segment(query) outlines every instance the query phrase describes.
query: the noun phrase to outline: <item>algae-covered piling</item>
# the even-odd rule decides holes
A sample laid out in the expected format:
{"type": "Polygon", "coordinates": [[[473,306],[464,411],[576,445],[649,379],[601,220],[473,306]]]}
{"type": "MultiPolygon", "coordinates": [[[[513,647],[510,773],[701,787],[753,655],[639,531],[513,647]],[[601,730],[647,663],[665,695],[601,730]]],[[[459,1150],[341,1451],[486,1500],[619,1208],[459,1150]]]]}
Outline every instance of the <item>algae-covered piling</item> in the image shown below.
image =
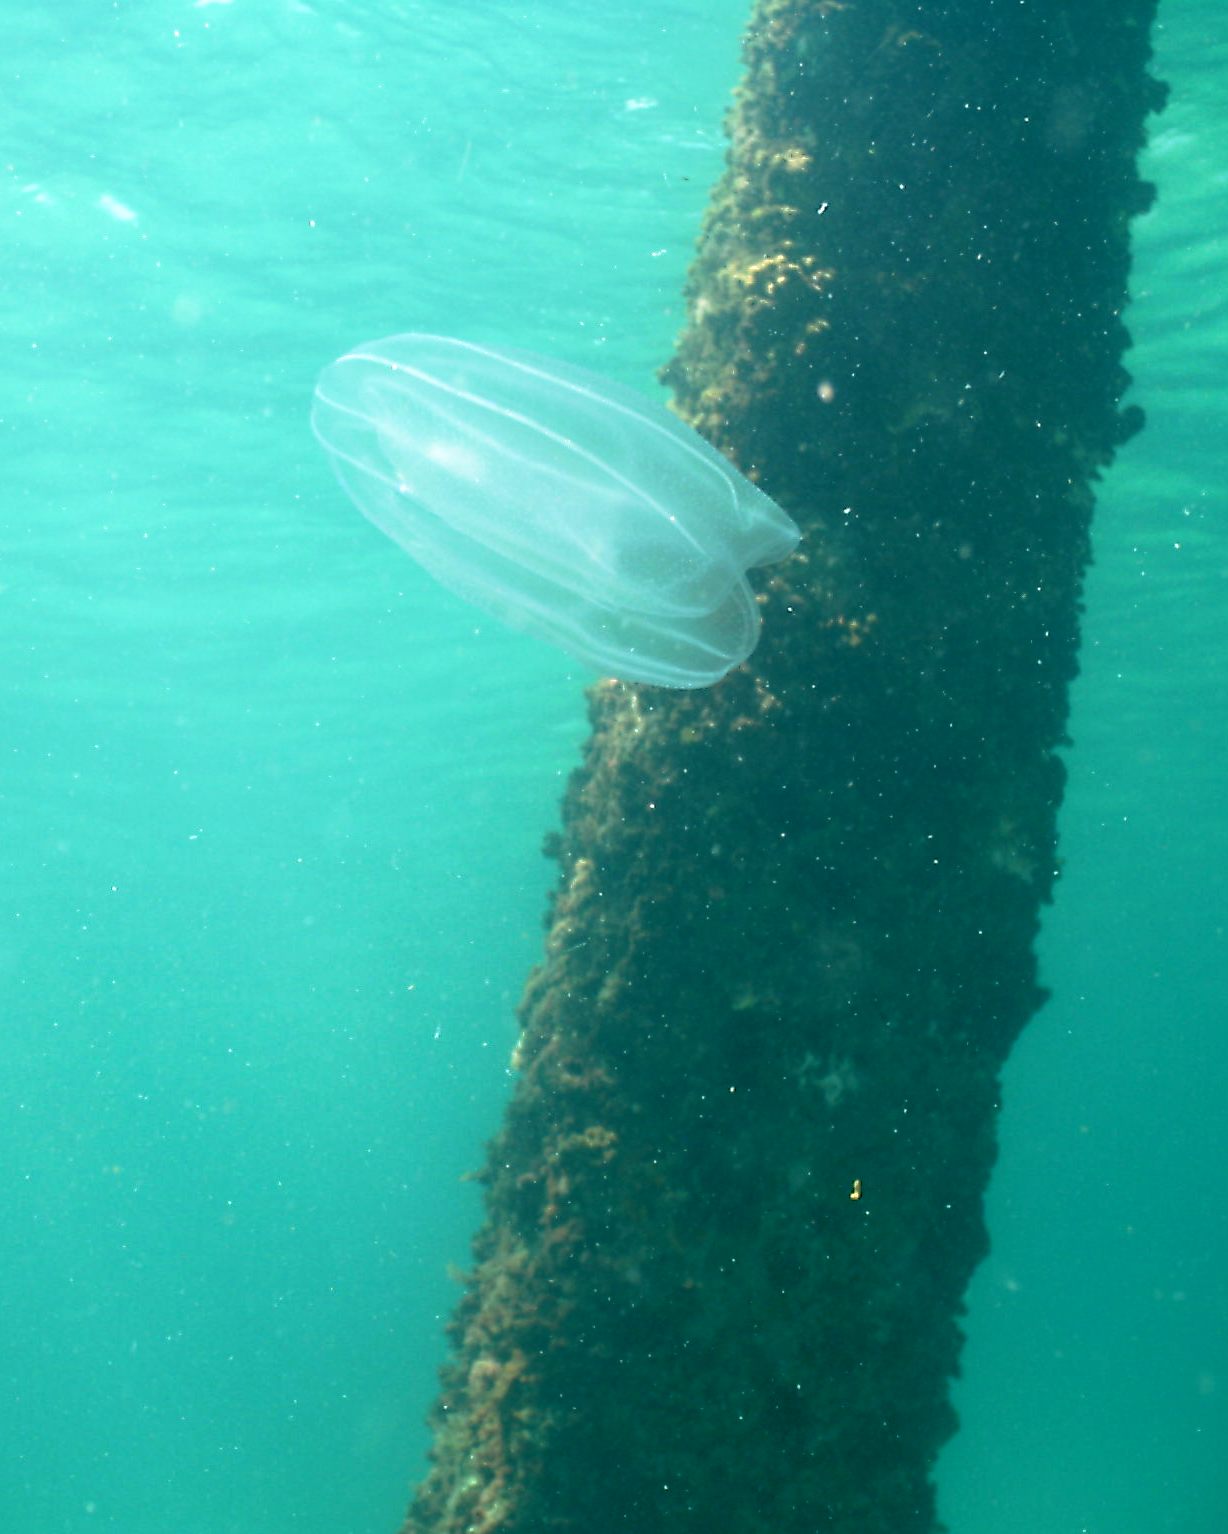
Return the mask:
{"type": "Polygon", "coordinates": [[[982,1201],[995,1153],[999,1068],[1041,997],[1032,945],[1054,882],[1064,734],[1095,481],[1137,419],[1122,407],[1129,221],[1150,198],[1134,162],[1159,91],[1145,71],[1154,0],[760,0],[750,21],[725,176],[715,189],[688,289],[689,321],[666,373],[681,412],[784,505],[806,532],[800,554],[763,575],[764,637],[750,663],[710,690],[679,694],[606,682],[591,693],[592,735],[566,798],[545,959],[526,986],[516,1090],[485,1166],[487,1208],[437,1407],[431,1469],[408,1515],[411,1534],[904,1533],[935,1528],[932,1464],[955,1423],[947,1392],[959,1363],[961,1295],[987,1244],[982,1201]]]}

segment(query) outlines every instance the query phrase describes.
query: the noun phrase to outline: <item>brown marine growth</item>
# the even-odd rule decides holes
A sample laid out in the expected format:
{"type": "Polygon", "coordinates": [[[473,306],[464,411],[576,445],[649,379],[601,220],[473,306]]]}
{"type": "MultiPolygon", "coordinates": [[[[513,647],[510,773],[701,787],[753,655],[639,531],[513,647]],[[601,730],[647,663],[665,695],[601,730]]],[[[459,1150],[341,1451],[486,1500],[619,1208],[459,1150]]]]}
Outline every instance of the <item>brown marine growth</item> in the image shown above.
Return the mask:
{"type": "Polygon", "coordinates": [[[688,289],[689,322],[666,373],[682,413],[777,498],[805,529],[802,551],[763,580],[765,635],[750,663],[712,690],[679,694],[604,682],[591,693],[592,735],[566,798],[545,959],[526,987],[517,1088],[484,1170],[488,1208],[436,1410],[433,1465],[410,1511],[405,1534],[814,1534],[918,1534],[936,1528],[931,1467],[955,1423],[947,1392],[959,1361],[961,1296],[987,1245],[982,1200],[995,1154],[999,1067],[1042,998],[1032,944],[1055,877],[1063,743],[1096,478],[1139,419],[1122,408],[1129,221],[1151,197],[1135,170],[1145,116],[1162,98],[1146,71],[1153,0],[760,0],[750,22],[726,173],[715,191],[688,289]]]}

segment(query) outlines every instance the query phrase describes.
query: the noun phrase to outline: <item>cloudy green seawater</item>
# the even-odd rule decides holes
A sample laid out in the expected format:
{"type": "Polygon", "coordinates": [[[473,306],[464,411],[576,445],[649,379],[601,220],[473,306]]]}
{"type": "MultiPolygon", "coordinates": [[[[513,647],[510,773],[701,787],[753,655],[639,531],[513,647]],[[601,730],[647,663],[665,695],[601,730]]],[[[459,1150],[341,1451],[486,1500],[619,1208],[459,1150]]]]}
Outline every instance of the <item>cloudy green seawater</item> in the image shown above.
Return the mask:
{"type": "MultiPolygon", "coordinates": [[[[584,732],[583,675],[553,649],[503,629],[445,593],[347,505],[311,437],[306,414],[318,370],[359,338],[421,329],[529,348],[647,388],[681,321],[681,286],[709,187],[722,165],[721,113],[736,74],[742,3],[324,3],[61,0],[7,16],[0,111],[0,485],[0,1175],[0,1530],[15,1534],[371,1534],[396,1527],[427,1444],[423,1420],[478,1201],[460,1178],[499,1119],[519,988],[537,952],[550,867],[538,852],[584,732]]],[[[1132,371],[1150,422],[1102,485],[1063,827],[1064,876],[1041,941],[1052,1002],[1023,1036],[1006,1076],[1002,1156],[989,1205],[994,1248],[972,1287],[959,1433],[941,1464],[942,1507],[954,1534],[1218,1534],[1228,1520],[1228,1233],[1222,1177],[1228,903],[1228,544],[1223,382],[1228,351],[1228,47],[1218,5],[1199,0],[1164,11],[1157,69],[1175,89],[1146,157],[1161,200],[1136,226],[1132,371]]]]}

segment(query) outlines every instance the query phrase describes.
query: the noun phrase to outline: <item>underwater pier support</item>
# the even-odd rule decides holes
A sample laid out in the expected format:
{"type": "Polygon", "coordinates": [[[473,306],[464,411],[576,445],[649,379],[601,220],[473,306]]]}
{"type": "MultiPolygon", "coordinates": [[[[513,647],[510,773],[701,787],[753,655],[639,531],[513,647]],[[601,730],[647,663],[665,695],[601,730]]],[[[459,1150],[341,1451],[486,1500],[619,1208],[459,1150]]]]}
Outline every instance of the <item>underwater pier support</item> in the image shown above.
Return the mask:
{"type": "Polygon", "coordinates": [[[1041,1001],[1033,942],[1054,882],[1064,740],[1096,479],[1140,417],[1122,407],[1130,221],[1151,199],[1135,168],[1146,116],[1163,98],[1146,71],[1154,0],[759,0],[749,25],[725,176],[715,189],[688,288],[688,323],[666,373],[681,413],[772,494],[804,528],[801,552],[761,580],[765,636],[749,662],[713,689],[674,693],[607,682],[591,692],[592,733],[565,800],[545,957],[525,989],[515,1091],[485,1164],[486,1212],[435,1410],[431,1468],[410,1510],[404,1534],[926,1534],[937,1527],[932,1465],[956,1425],[948,1388],[959,1367],[961,1296],[988,1243],[982,1202],[995,1155],[1000,1066],[1041,1001]]]}

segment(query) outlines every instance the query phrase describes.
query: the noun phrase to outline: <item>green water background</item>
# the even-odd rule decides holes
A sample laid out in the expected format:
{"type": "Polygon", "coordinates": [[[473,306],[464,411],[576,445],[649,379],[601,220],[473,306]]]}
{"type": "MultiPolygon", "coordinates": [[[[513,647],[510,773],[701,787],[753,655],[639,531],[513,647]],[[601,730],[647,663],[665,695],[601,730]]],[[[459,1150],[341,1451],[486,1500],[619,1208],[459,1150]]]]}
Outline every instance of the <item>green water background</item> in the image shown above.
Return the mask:
{"type": "MultiPolygon", "coordinates": [[[[513,1004],[538,947],[549,868],[538,852],[584,732],[582,676],[561,654],[490,624],[434,586],[344,502],[306,428],[307,403],[318,368],[355,341],[409,328],[461,332],[563,355],[645,388],[671,347],[690,250],[723,152],[720,118],[736,73],[741,0],[327,3],[58,0],[50,7],[5,6],[0,155],[0,1062],[0,1529],[6,1534],[373,1534],[395,1528],[428,1441],[422,1423],[478,1204],[460,1174],[476,1164],[507,1090],[513,1004]]],[[[959,1434],[941,1464],[942,1506],[955,1534],[1219,1534],[1228,1523],[1228,1252],[1224,1168],[1228,540],[1223,380],[1228,349],[1228,54],[1218,0],[1166,7],[1157,67],[1175,88],[1145,161],[1162,200],[1136,227],[1134,392],[1150,422],[1102,486],[1063,828],[1064,877],[1041,942],[1052,1000],[1011,1059],[990,1215],[995,1249],[973,1284],[959,1434]]]]}

